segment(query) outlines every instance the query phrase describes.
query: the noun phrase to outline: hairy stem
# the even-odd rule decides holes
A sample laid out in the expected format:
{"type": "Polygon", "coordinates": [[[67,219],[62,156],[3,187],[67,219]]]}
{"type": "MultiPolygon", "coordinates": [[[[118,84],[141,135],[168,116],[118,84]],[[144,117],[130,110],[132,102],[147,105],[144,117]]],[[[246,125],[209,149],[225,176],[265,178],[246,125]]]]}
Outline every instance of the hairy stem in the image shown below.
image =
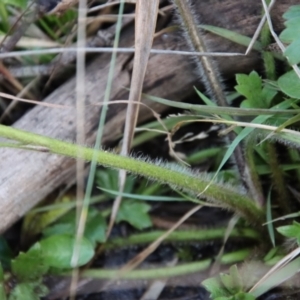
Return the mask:
{"type": "MultiPolygon", "coordinates": [[[[189,0],[181,1],[183,0],[173,0],[177,7],[178,8],[179,16],[186,39],[192,51],[199,52],[207,52],[207,50],[205,42],[198,27],[199,22],[194,12],[193,13],[192,5],[189,0]]],[[[197,65],[197,70],[200,74],[202,80],[208,93],[219,106],[227,106],[227,102],[225,94],[223,91],[223,87],[218,69],[213,59],[208,56],[202,56],[200,57],[195,57],[195,61],[197,65]]]]}
{"type": "Polygon", "coordinates": [[[245,160],[246,158],[248,169],[244,172],[252,179],[247,181],[252,183],[253,185],[250,190],[251,191],[251,195],[260,207],[264,207],[265,201],[261,184],[259,176],[256,170],[256,166],[254,158],[254,155],[253,142],[251,138],[247,140],[245,147],[245,160]]]}
{"type": "MultiPolygon", "coordinates": [[[[275,61],[274,57],[272,53],[268,51],[262,51],[262,56],[264,64],[264,68],[265,72],[267,78],[271,80],[276,80],[276,70],[275,61]]],[[[269,28],[267,23],[263,26],[262,31],[260,37],[261,44],[263,48],[264,49],[268,47],[271,42],[271,36],[269,28]]]]}
{"type": "Polygon", "coordinates": [[[174,168],[174,165],[158,163],[154,164],[146,161],[122,156],[102,150],[98,151],[88,148],[31,133],[3,125],[0,125],[0,136],[10,139],[16,140],[30,146],[43,146],[45,151],[52,153],[64,155],[69,157],[78,158],[78,153],[82,153],[82,158],[90,162],[96,152],[96,161],[103,166],[119,169],[123,169],[127,171],[159,182],[164,184],[168,184],[173,187],[191,192],[198,195],[199,193],[205,199],[219,203],[223,206],[232,210],[242,216],[255,225],[260,226],[264,219],[264,212],[256,206],[251,198],[230,187],[214,183],[207,179],[204,174],[195,175],[189,169],[185,169],[179,166],[174,168]]]}
{"type": "Polygon", "coordinates": [[[277,153],[275,148],[273,144],[269,143],[267,143],[268,161],[270,167],[272,179],[273,179],[274,188],[277,194],[277,201],[280,206],[281,210],[283,210],[283,213],[286,214],[290,212],[289,197],[290,199],[288,192],[286,188],[287,185],[286,185],[282,171],[277,157],[277,153]]]}
{"type": "MultiPolygon", "coordinates": [[[[214,60],[208,56],[199,56],[194,59],[197,66],[197,71],[200,75],[202,81],[209,95],[219,106],[223,107],[228,106],[227,100],[224,91],[220,74],[217,66],[214,60]]],[[[200,24],[198,17],[193,11],[193,8],[190,0],[172,0],[178,9],[178,13],[186,39],[192,51],[199,52],[207,52],[206,44],[198,25],[200,24]]],[[[245,185],[249,188],[253,185],[245,181],[244,172],[246,166],[242,148],[240,145],[235,148],[234,155],[235,164],[245,185]]],[[[225,142],[229,143],[233,141],[235,137],[235,133],[231,132],[228,135],[228,140],[225,142]]]]}
{"type": "MultiPolygon", "coordinates": [[[[267,142],[266,148],[268,153],[268,161],[271,171],[272,176],[274,183],[274,187],[277,193],[278,203],[285,213],[289,213],[290,210],[288,201],[289,197],[284,178],[277,155],[277,151],[274,144],[267,142]]],[[[263,58],[266,77],[271,80],[276,80],[276,73],[275,60],[271,52],[263,51],[262,54],[262,58],[263,58]]],[[[263,48],[266,48],[270,44],[271,40],[271,36],[269,28],[267,22],[263,27],[260,38],[261,42],[263,48]]],[[[270,1],[267,1],[268,5],[270,1]]]]}
{"type": "MultiPolygon", "coordinates": [[[[299,163],[300,161],[300,155],[299,151],[298,151],[295,149],[288,149],[289,153],[289,156],[291,160],[291,163],[296,164],[294,163],[299,163]]],[[[297,179],[299,186],[300,184],[300,170],[298,167],[294,172],[297,179]]]]}

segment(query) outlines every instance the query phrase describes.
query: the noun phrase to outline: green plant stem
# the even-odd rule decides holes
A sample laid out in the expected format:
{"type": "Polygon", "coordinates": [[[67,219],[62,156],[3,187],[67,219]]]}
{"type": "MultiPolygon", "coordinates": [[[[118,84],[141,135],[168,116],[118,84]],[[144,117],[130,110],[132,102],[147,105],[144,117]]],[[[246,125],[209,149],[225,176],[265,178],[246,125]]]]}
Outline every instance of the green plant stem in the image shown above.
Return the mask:
{"type": "MultiPolygon", "coordinates": [[[[276,72],[275,61],[274,57],[271,52],[267,51],[262,51],[262,57],[263,59],[266,76],[268,79],[272,80],[276,80],[276,72]]],[[[262,47],[262,49],[265,49],[270,44],[271,40],[271,34],[270,32],[268,23],[266,22],[263,27],[261,32],[260,39],[262,47]]],[[[270,4],[270,0],[266,0],[266,4],[268,5],[270,4]]],[[[264,10],[262,12],[264,15],[264,10]]]]}
{"type": "MultiPolygon", "coordinates": [[[[172,0],[177,7],[179,13],[178,16],[181,22],[185,34],[186,40],[192,51],[199,52],[207,52],[205,40],[201,31],[198,26],[200,25],[199,14],[193,13],[193,6],[191,0],[172,0]]],[[[197,71],[200,75],[203,83],[209,95],[215,103],[222,107],[226,107],[228,103],[227,102],[226,96],[224,91],[220,73],[217,65],[213,59],[208,56],[203,56],[201,57],[195,57],[195,62],[197,66],[197,71]]],[[[251,186],[251,182],[249,185],[244,179],[245,162],[243,154],[242,146],[238,144],[233,153],[233,158],[235,161],[235,165],[245,186],[247,187],[251,186]]],[[[235,138],[235,134],[231,131],[225,138],[225,143],[230,144],[235,138]]]]}
{"type": "MultiPolygon", "coordinates": [[[[207,52],[206,44],[202,34],[198,27],[200,23],[198,19],[200,15],[193,12],[192,4],[190,0],[183,1],[181,0],[172,0],[177,7],[179,13],[178,16],[181,22],[183,30],[186,36],[186,40],[190,47],[192,51],[199,52],[207,52]]],[[[208,56],[203,56],[201,57],[195,57],[195,61],[197,66],[197,70],[201,77],[203,83],[206,88],[208,93],[219,106],[227,106],[227,102],[219,72],[218,68],[215,64],[215,61],[208,56]]]]}
{"type": "Polygon", "coordinates": [[[170,186],[192,192],[203,197],[210,201],[216,202],[232,210],[242,216],[247,220],[255,225],[260,226],[264,219],[264,214],[262,210],[256,206],[251,198],[230,187],[218,184],[212,182],[203,175],[198,175],[194,174],[188,169],[177,167],[174,171],[174,165],[169,165],[158,163],[156,165],[145,161],[129,157],[125,157],[112,153],[103,150],[99,151],[65,142],[6,126],[0,124],[0,136],[5,138],[12,139],[31,145],[36,145],[45,147],[51,153],[59,154],[74,158],[78,158],[78,153],[82,153],[82,158],[88,161],[92,160],[94,153],[98,164],[108,167],[119,169],[123,169],[127,171],[159,182],[165,184],[169,184],[170,186]]]}
{"type": "Polygon", "coordinates": [[[285,182],[281,167],[277,158],[277,153],[275,148],[273,144],[269,143],[266,144],[269,159],[268,161],[271,171],[271,175],[274,182],[274,186],[275,190],[277,193],[277,201],[283,211],[283,213],[287,214],[290,212],[289,197],[286,187],[287,186],[285,182]]]}
{"type": "MultiPolygon", "coordinates": [[[[173,101],[158,97],[149,95],[147,94],[143,94],[143,98],[159,103],[172,107],[180,108],[185,110],[189,110],[193,111],[198,112],[202,115],[205,114],[210,114],[234,116],[249,116],[266,115],[279,116],[289,114],[293,115],[300,113],[300,109],[269,109],[271,108],[265,109],[248,108],[228,107],[224,107],[203,105],[186,103],[173,101]]],[[[197,113],[196,116],[200,116],[197,113]]],[[[180,116],[176,118],[181,118],[180,116]]]]}
{"type": "Polygon", "coordinates": [[[259,176],[257,171],[257,167],[255,163],[254,157],[253,140],[250,138],[248,138],[245,144],[245,157],[247,164],[246,164],[248,168],[245,172],[247,174],[244,176],[248,176],[252,179],[247,181],[252,183],[252,186],[250,190],[252,196],[260,207],[264,207],[265,201],[259,176]]]}
{"type": "MultiPolygon", "coordinates": [[[[122,274],[122,279],[148,279],[167,278],[177,276],[184,275],[206,270],[211,264],[213,260],[211,259],[207,259],[202,261],[198,262],[183,264],[178,266],[157,268],[145,270],[146,269],[133,270],[129,272],[122,274]]],[[[82,277],[94,278],[105,279],[113,279],[118,278],[119,272],[118,270],[92,269],[87,269],[89,270],[84,270],[81,274],[82,277]]],[[[230,264],[240,262],[244,260],[248,257],[251,252],[251,249],[243,249],[238,251],[231,253],[224,254],[221,259],[221,264],[230,264]]],[[[68,275],[71,273],[64,273],[64,275],[68,275]]]]}
{"type": "MultiPolygon", "coordinates": [[[[216,228],[214,229],[203,229],[187,231],[188,230],[182,230],[176,231],[170,234],[165,240],[167,242],[177,242],[206,241],[216,239],[223,239],[227,229],[225,228],[216,228]]],[[[151,232],[143,233],[139,234],[135,234],[125,238],[115,238],[109,241],[102,246],[105,250],[142,244],[147,244],[152,242],[157,239],[165,233],[164,231],[155,231],[151,232]]],[[[232,238],[246,238],[250,239],[259,240],[261,235],[256,231],[252,229],[248,228],[236,228],[231,231],[230,236],[232,238]]]]}
{"type": "MultiPolygon", "coordinates": [[[[300,160],[300,156],[299,151],[298,151],[294,149],[289,149],[288,152],[289,150],[289,155],[291,160],[291,164],[294,165],[295,165],[299,164],[300,160]]],[[[298,184],[300,184],[300,169],[299,167],[295,169],[295,175],[297,178],[298,184]]]]}
{"type": "MultiPolygon", "coordinates": [[[[277,157],[277,152],[274,144],[267,142],[266,148],[268,153],[268,161],[271,171],[274,183],[274,186],[278,196],[278,202],[281,208],[283,209],[284,213],[289,213],[289,205],[288,201],[289,197],[284,178],[280,164],[277,157]]],[[[273,56],[270,52],[264,51],[262,53],[266,75],[267,78],[271,80],[276,80],[276,73],[275,60],[273,56]]],[[[263,28],[260,36],[261,42],[263,48],[267,47],[270,43],[271,39],[271,36],[268,24],[266,23],[263,28]]],[[[271,1],[266,1],[267,5],[271,1]]]]}

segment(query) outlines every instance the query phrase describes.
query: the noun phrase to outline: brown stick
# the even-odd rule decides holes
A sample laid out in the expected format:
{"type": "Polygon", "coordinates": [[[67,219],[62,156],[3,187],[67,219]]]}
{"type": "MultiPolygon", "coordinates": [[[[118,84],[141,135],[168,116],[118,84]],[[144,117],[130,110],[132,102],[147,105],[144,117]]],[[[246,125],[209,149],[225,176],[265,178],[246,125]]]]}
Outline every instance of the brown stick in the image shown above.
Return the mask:
{"type": "MultiPolygon", "coordinates": [[[[75,165],[75,160],[56,155],[13,149],[6,149],[0,148],[0,234],[52,191],[58,187],[74,181],[75,165]]],[[[14,127],[63,140],[75,141],[75,79],[71,79],[56,90],[44,100],[51,103],[62,104],[71,107],[63,109],[50,108],[39,106],[35,107],[15,123],[14,127]]],[[[174,100],[181,100],[192,94],[194,84],[197,85],[198,79],[194,74],[192,61],[186,57],[175,55],[151,55],[147,69],[143,92],[174,100]]],[[[196,1],[195,9],[202,13],[204,23],[227,28],[251,36],[254,32],[260,19],[261,7],[259,1],[238,0],[222,1],[211,0],[209,1],[196,1]]],[[[86,85],[88,90],[87,97],[86,119],[85,130],[88,137],[87,144],[92,145],[95,137],[95,129],[98,123],[100,107],[95,105],[103,100],[109,64],[109,55],[100,55],[87,69],[86,85]]],[[[127,92],[124,88],[129,86],[130,82],[131,67],[128,54],[119,54],[117,61],[111,97],[113,99],[128,99],[127,92]]],[[[223,76],[227,78],[238,72],[248,72],[255,68],[259,68],[260,62],[258,53],[253,53],[248,57],[218,59],[219,66],[223,76]]],[[[110,106],[103,142],[107,144],[119,138],[123,130],[125,115],[125,107],[120,104],[110,106]]],[[[240,47],[221,38],[208,34],[206,37],[210,51],[227,52],[245,51],[245,47],[240,47]]],[[[184,49],[184,41],[177,33],[160,36],[155,41],[154,48],[173,49],[184,49]]],[[[274,24],[277,29],[282,29],[282,20],[279,16],[292,4],[296,4],[296,0],[282,0],[273,8],[274,24]]],[[[133,44],[133,31],[129,27],[122,35],[122,46],[129,46],[133,44]]],[[[140,122],[152,118],[151,113],[142,106],[138,117],[140,122]]],[[[161,105],[143,101],[157,111],[162,111],[167,108],[161,105]]]]}

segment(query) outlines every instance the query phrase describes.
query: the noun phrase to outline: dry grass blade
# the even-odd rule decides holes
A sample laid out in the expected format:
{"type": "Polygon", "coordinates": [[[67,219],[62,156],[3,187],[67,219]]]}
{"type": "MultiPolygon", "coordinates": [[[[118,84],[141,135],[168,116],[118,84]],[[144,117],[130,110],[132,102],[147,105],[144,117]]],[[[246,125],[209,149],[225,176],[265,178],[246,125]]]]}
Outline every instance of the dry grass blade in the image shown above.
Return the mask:
{"type": "Polygon", "coordinates": [[[28,6],[26,10],[19,16],[17,20],[14,24],[10,29],[8,33],[2,40],[0,44],[0,53],[3,52],[10,52],[15,46],[22,37],[27,29],[30,25],[32,23],[36,20],[38,14],[37,13],[37,7],[33,5],[35,3],[33,2],[28,5],[28,6]],[[10,36],[9,35],[14,29],[14,33],[10,36]],[[24,20],[23,19],[22,21],[23,17],[25,17],[24,20]]]}
{"type": "Polygon", "coordinates": [[[135,32],[135,54],[133,64],[133,70],[129,98],[129,102],[127,110],[123,144],[121,154],[126,155],[130,149],[138,114],[139,106],[130,102],[135,101],[140,102],[143,84],[153,39],[156,23],[159,0],[149,1],[137,1],[136,9],[135,32]]]}
{"type": "MultiPolygon", "coordinates": [[[[0,60],[0,73],[2,73],[10,83],[13,86],[19,91],[23,90],[24,88],[22,84],[13,76],[12,75],[9,70],[5,67],[3,63],[0,60]]],[[[29,92],[26,93],[28,97],[33,98],[33,95],[29,92]]]]}
{"type": "MultiPolygon", "coordinates": [[[[85,109],[86,87],[85,81],[86,75],[86,71],[85,52],[78,50],[76,57],[77,64],[76,65],[76,143],[80,145],[85,143],[86,138],[85,133],[85,109]]],[[[86,209],[83,205],[84,198],[85,174],[85,161],[81,158],[82,152],[78,149],[78,157],[76,161],[76,180],[77,220],[76,242],[75,243],[71,263],[74,267],[78,263],[80,252],[80,242],[83,236],[85,227],[85,218],[82,216],[86,214],[86,209]]],[[[86,27],[87,5],[87,0],[79,0],[78,9],[77,45],[78,49],[85,47],[86,43],[86,27]]],[[[74,268],[70,288],[70,300],[75,299],[77,283],[78,283],[78,277],[79,273],[78,268],[74,268]]]]}
{"type": "MultiPolygon", "coordinates": [[[[17,106],[18,102],[18,100],[13,100],[5,109],[3,112],[0,117],[0,123],[3,123],[3,120],[8,117],[9,118],[11,118],[10,112],[17,106]]],[[[26,95],[30,96],[31,95],[30,91],[33,86],[35,85],[38,80],[38,78],[36,78],[32,80],[15,96],[21,98],[25,96],[26,95]]],[[[54,105],[56,104],[51,104],[54,105]]],[[[15,97],[14,95],[13,97],[15,97]]]]}
{"type": "MultiPolygon", "coordinates": [[[[267,19],[267,17],[265,13],[259,24],[246,50],[245,55],[248,55],[252,49],[257,39],[258,38],[261,31],[267,19]]],[[[268,11],[269,13],[275,3],[275,1],[271,3],[270,4],[268,7],[268,11]]]]}
{"type": "Polygon", "coordinates": [[[299,255],[300,251],[300,247],[297,248],[287,255],[282,259],[273,267],[249,290],[249,293],[253,292],[257,289],[276,271],[284,267],[285,266],[297,256],[299,255]]]}
{"type": "MultiPolygon", "coordinates": [[[[107,3],[92,7],[88,12],[90,13],[93,12],[100,10],[104,8],[119,4],[120,2],[120,0],[116,0],[118,1],[107,1],[107,3]]],[[[126,0],[123,2],[135,4],[136,2],[136,0],[126,0]]]]}
{"type": "MultiPolygon", "coordinates": [[[[25,37],[21,37],[16,43],[15,45],[16,47],[25,48],[47,48],[60,47],[60,44],[57,42],[53,41],[43,40],[36,38],[25,37]]],[[[4,40],[6,36],[0,35],[0,45],[4,40]]]]}
{"type": "Polygon", "coordinates": [[[68,106],[57,104],[50,103],[33,100],[26,99],[18,97],[5,93],[0,92],[0,97],[1,97],[12,100],[17,101],[23,102],[26,103],[34,104],[47,107],[54,108],[67,108],[68,106]]]}
{"type": "MultiPolygon", "coordinates": [[[[0,59],[13,57],[34,56],[46,54],[55,54],[64,53],[75,52],[79,50],[84,51],[87,53],[127,53],[131,54],[136,52],[134,48],[121,48],[115,49],[112,47],[96,47],[84,48],[80,49],[73,47],[67,47],[63,48],[61,47],[59,48],[55,48],[35,50],[28,50],[12,51],[4,53],[0,53],[0,59]]],[[[153,54],[174,55],[187,56],[199,56],[220,57],[245,56],[245,54],[236,52],[232,52],[228,53],[224,52],[199,52],[189,51],[175,50],[151,49],[150,53],[153,54]]]]}
{"type": "MultiPolygon", "coordinates": [[[[85,132],[84,128],[85,124],[85,105],[86,89],[85,80],[86,76],[85,71],[85,53],[79,50],[76,54],[76,118],[76,142],[80,145],[85,143],[85,132]]],[[[86,44],[86,26],[87,4],[87,0],[80,0],[78,8],[79,13],[78,14],[77,41],[77,48],[84,48],[86,44]]],[[[81,213],[82,206],[82,202],[84,197],[84,175],[85,163],[83,159],[77,159],[76,167],[77,187],[77,195],[76,197],[78,202],[77,211],[77,216],[78,220],[81,213]]],[[[81,153],[79,152],[77,157],[81,157],[81,153]]]]}
{"type": "MultiPolygon", "coordinates": [[[[135,33],[135,54],[133,64],[133,69],[130,90],[129,97],[129,101],[126,114],[126,119],[121,155],[126,156],[130,149],[137,121],[139,109],[139,105],[134,104],[134,100],[140,102],[141,98],[143,84],[146,71],[151,48],[152,46],[156,23],[159,4],[159,0],[147,1],[140,0],[136,2],[135,33]]],[[[108,228],[107,235],[108,236],[114,223],[122,198],[120,196],[115,199],[108,228]]],[[[121,170],[119,174],[119,190],[122,194],[126,178],[126,171],[121,170]]]]}
{"type": "Polygon", "coordinates": [[[210,276],[213,276],[219,273],[221,269],[221,259],[223,255],[225,250],[225,246],[229,238],[232,231],[236,225],[240,218],[236,215],[234,215],[229,222],[226,229],[224,236],[222,245],[216,258],[211,268],[210,272],[210,276]]]}
{"type": "Polygon", "coordinates": [[[62,14],[72,7],[73,6],[75,6],[78,2],[78,0],[62,0],[61,2],[57,4],[55,8],[48,13],[51,14],[62,14]]]}

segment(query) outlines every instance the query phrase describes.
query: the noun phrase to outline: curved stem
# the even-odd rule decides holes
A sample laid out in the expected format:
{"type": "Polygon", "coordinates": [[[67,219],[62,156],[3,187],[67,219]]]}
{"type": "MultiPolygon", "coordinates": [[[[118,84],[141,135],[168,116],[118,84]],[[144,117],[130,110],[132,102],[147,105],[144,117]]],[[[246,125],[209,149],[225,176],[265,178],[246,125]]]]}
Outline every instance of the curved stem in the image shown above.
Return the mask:
{"type": "MultiPolygon", "coordinates": [[[[251,198],[237,190],[229,186],[220,184],[213,183],[205,174],[195,174],[190,169],[179,166],[157,162],[152,163],[145,160],[129,157],[122,156],[102,150],[96,152],[96,161],[103,166],[119,169],[123,169],[130,172],[164,184],[167,184],[177,189],[185,190],[201,196],[207,200],[219,203],[242,216],[255,225],[261,225],[264,219],[264,214],[262,210],[255,205],[251,198]]],[[[91,161],[96,150],[89,148],[75,145],[71,143],[65,142],[6,126],[0,124],[0,136],[18,141],[31,146],[35,145],[44,147],[47,152],[64,155],[70,157],[77,158],[79,152],[84,160],[91,161]]]]}

